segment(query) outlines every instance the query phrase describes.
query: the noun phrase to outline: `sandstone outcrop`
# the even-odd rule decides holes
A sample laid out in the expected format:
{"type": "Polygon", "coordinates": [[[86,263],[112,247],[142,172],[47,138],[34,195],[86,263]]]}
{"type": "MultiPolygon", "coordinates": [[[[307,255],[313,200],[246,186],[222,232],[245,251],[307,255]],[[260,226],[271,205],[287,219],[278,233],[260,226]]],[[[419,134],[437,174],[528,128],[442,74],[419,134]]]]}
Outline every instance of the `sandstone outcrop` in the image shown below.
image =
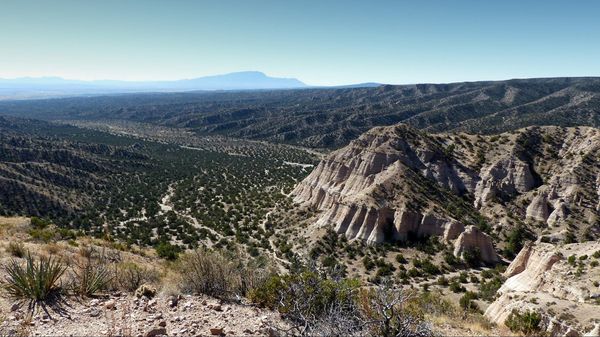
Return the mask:
{"type": "Polygon", "coordinates": [[[468,226],[458,237],[454,243],[454,255],[457,257],[462,257],[464,253],[469,252],[478,251],[483,262],[488,263],[495,263],[501,261],[494,248],[491,238],[475,226],[468,226]]]}
{"type": "Polygon", "coordinates": [[[548,220],[551,211],[545,196],[539,195],[534,197],[531,203],[526,210],[526,217],[537,221],[544,222],[548,220]]]}
{"type": "Polygon", "coordinates": [[[528,164],[514,157],[511,156],[507,158],[502,158],[494,162],[487,168],[481,171],[480,179],[476,187],[475,192],[476,197],[475,204],[478,208],[489,203],[497,199],[504,199],[509,198],[521,193],[525,193],[531,190],[535,187],[535,179],[528,164]]]}
{"type": "MultiPolygon", "coordinates": [[[[531,229],[547,236],[564,231],[577,231],[581,234],[600,219],[600,130],[591,128],[534,127],[494,136],[458,134],[429,134],[401,125],[374,128],[345,147],[331,153],[291,192],[295,202],[318,211],[315,222],[317,226],[329,226],[349,238],[375,243],[435,235],[446,241],[456,240],[465,226],[479,225],[483,218],[490,225],[506,231],[524,221],[531,223],[531,229]],[[568,227],[571,222],[577,224],[577,228],[568,227]],[[537,226],[541,222],[548,226],[537,226]]],[[[493,253],[486,257],[495,261],[493,253]]]]}
{"type": "Polygon", "coordinates": [[[591,242],[571,244],[560,247],[551,244],[538,242],[526,245],[508,267],[504,274],[507,279],[498,292],[500,296],[487,308],[485,315],[492,321],[498,324],[503,324],[513,310],[519,311],[532,310],[541,313],[543,318],[543,328],[551,335],[579,336],[588,331],[594,326],[594,322],[600,320],[600,313],[595,298],[600,296],[600,287],[596,286],[600,279],[600,270],[593,261],[599,261],[590,255],[600,250],[600,242],[591,242]],[[570,315],[562,315],[566,311],[570,315]]]}

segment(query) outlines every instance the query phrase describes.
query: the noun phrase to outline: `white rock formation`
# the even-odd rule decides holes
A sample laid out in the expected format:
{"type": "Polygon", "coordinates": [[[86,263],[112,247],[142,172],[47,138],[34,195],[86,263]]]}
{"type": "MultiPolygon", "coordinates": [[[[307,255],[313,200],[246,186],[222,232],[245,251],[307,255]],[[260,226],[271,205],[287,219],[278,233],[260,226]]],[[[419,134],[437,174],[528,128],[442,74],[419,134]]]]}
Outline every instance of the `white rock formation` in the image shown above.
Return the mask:
{"type": "Polygon", "coordinates": [[[600,130],[592,128],[533,127],[495,136],[450,135],[444,134],[430,135],[401,124],[395,126],[374,128],[347,146],[331,153],[293,190],[294,201],[318,210],[317,226],[333,226],[338,233],[346,235],[350,239],[358,239],[373,243],[407,239],[410,235],[423,236],[437,235],[450,242],[458,237],[456,223],[467,224],[478,223],[469,215],[481,213],[491,225],[502,223],[502,227],[509,228],[524,220],[546,223],[552,231],[549,235],[565,230],[568,223],[575,223],[581,231],[597,222],[600,216],[600,130]],[[473,201],[471,205],[464,205],[465,196],[473,201]]]}
{"type": "Polygon", "coordinates": [[[560,247],[551,244],[539,242],[535,244],[527,244],[508,267],[504,275],[508,278],[498,292],[500,296],[486,309],[485,316],[495,323],[503,324],[513,310],[521,311],[532,310],[542,313],[545,329],[552,335],[580,336],[591,325],[596,321],[600,320],[600,310],[594,298],[600,296],[600,288],[593,283],[600,281],[600,268],[593,267],[591,253],[600,250],[600,242],[591,242],[571,244],[560,247]],[[579,276],[577,270],[580,262],[584,266],[579,276]],[[568,256],[573,256],[574,264],[568,261],[568,256]],[[560,315],[565,312],[570,312],[568,316],[560,315]],[[582,256],[588,256],[584,260],[578,258],[582,256]],[[570,317],[567,321],[562,317],[570,317]]]}
{"type": "Polygon", "coordinates": [[[544,222],[545,223],[549,217],[551,211],[547,201],[546,196],[542,195],[536,195],[533,199],[529,205],[526,210],[526,217],[532,219],[536,221],[544,222]]]}
{"type": "Polygon", "coordinates": [[[465,252],[477,250],[479,251],[482,261],[486,263],[495,263],[501,261],[494,248],[492,241],[489,236],[476,227],[474,226],[468,226],[458,237],[454,243],[454,255],[457,257],[462,257],[465,252]]]}

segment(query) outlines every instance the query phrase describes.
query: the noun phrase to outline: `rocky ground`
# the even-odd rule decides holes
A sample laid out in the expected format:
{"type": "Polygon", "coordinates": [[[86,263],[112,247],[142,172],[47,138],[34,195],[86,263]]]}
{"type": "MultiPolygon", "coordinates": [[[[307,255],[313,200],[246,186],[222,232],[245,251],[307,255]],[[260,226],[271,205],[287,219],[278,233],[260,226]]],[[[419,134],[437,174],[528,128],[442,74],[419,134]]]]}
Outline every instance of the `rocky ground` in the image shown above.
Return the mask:
{"type": "Polygon", "coordinates": [[[219,335],[249,336],[256,335],[269,335],[269,326],[282,324],[278,314],[246,305],[226,303],[204,296],[169,296],[159,295],[151,299],[118,293],[101,298],[76,300],[71,298],[61,305],[59,309],[49,309],[47,314],[42,309],[32,317],[25,306],[17,309],[17,305],[3,300],[2,311],[3,321],[0,326],[0,334],[4,335],[59,336],[152,336],[165,335],[174,336],[219,335]]]}

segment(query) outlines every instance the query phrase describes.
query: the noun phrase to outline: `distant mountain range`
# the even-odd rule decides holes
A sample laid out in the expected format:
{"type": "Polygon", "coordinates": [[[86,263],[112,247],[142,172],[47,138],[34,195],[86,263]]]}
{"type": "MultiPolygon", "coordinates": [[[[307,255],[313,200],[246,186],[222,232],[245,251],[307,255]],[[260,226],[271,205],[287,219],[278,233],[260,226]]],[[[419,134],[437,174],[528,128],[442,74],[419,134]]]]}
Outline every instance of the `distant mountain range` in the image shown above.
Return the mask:
{"type": "Polygon", "coordinates": [[[0,101],[0,114],[50,120],[123,120],[186,128],[203,135],[224,135],[232,137],[282,142],[309,147],[334,148],[345,146],[353,139],[375,126],[392,125],[402,122],[420,129],[433,132],[452,131],[466,131],[472,133],[499,133],[534,125],[585,126],[600,127],[600,78],[552,78],[452,83],[448,84],[382,85],[376,87],[344,88],[304,88],[300,90],[279,90],[128,94],[27,101],[0,101]]]}
{"type": "Polygon", "coordinates": [[[141,92],[162,92],[208,90],[249,90],[272,89],[287,89],[308,87],[306,84],[294,78],[283,78],[271,77],[261,72],[255,71],[244,71],[218,75],[172,81],[133,81],[101,80],[91,81],[71,80],[55,77],[0,79],[0,99],[16,99],[97,94],[141,92]]]}

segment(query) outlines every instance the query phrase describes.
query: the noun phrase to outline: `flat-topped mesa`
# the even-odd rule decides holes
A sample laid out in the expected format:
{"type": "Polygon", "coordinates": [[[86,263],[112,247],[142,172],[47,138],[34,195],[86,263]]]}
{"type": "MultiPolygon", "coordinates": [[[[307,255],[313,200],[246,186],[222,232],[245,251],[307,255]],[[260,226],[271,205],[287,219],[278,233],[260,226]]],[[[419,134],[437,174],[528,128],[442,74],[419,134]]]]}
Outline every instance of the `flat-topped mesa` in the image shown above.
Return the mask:
{"type": "MultiPolygon", "coordinates": [[[[572,221],[582,228],[595,224],[600,215],[600,130],[592,128],[533,127],[493,136],[458,134],[428,134],[399,123],[399,125],[374,128],[346,146],[329,154],[292,192],[295,202],[318,210],[316,224],[320,226],[330,226],[348,238],[363,240],[369,243],[403,240],[413,236],[439,236],[447,241],[456,240],[465,226],[481,223],[482,219],[495,226],[501,223],[509,228],[522,219],[529,223],[544,223],[555,232],[564,231],[572,221]]],[[[496,258],[490,253],[489,260],[496,258]]]]}

